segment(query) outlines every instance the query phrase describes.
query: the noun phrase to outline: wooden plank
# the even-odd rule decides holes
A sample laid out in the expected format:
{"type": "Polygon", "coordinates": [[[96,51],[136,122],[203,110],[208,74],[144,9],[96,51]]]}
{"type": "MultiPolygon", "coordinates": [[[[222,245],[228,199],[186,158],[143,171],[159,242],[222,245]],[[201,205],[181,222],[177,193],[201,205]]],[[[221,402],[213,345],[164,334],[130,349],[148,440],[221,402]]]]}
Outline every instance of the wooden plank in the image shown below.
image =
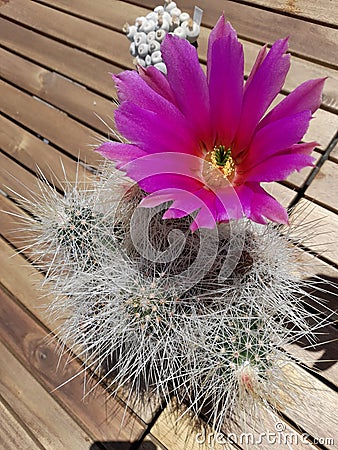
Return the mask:
{"type": "MultiPolygon", "coordinates": [[[[0,116],[0,148],[7,154],[34,172],[39,168],[49,182],[53,184],[60,189],[64,189],[64,183],[65,173],[69,182],[73,182],[77,179],[82,183],[89,182],[92,176],[83,166],[72,160],[51,146],[36,137],[3,116],[0,116]]],[[[9,172],[13,174],[17,172],[9,172]]]]}
{"type": "MultiPolygon", "coordinates": [[[[167,449],[184,450],[193,450],[195,449],[206,450],[213,447],[208,445],[208,443],[198,443],[198,433],[206,430],[206,434],[211,433],[211,428],[198,419],[197,421],[189,411],[182,417],[179,415],[184,412],[184,407],[178,408],[177,403],[174,399],[171,404],[169,404],[161,414],[151,429],[152,435],[162,443],[167,449]]],[[[226,441],[222,447],[225,450],[233,450],[237,447],[226,441]]]]}
{"type": "Polygon", "coordinates": [[[300,249],[296,259],[300,265],[301,272],[301,276],[306,277],[305,279],[316,283],[316,289],[311,293],[317,297],[320,303],[315,301],[311,302],[307,298],[306,303],[320,312],[326,317],[330,317],[331,322],[338,322],[338,269],[317,258],[313,255],[301,250],[300,249]]]}
{"type": "Polygon", "coordinates": [[[25,424],[39,440],[45,449],[55,450],[57,448],[88,448],[92,440],[85,431],[80,428],[53,398],[34,378],[19,362],[0,341],[0,353],[2,361],[6,361],[6,363],[0,365],[0,376],[1,380],[0,393],[6,401],[25,424]]]}
{"type": "MultiPolygon", "coordinates": [[[[260,408],[256,411],[255,424],[248,423],[244,428],[233,422],[226,424],[227,430],[219,434],[215,434],[211,427],[195,419],[192,413],[185,411],[183,418],[184,407],[178,407],[175,398],[162,413],[151,430],[152,434],[169,449],[181,450],[203,450],[216,449],[214,450],[241,448],[245,449],[250,448],[259,448],[265,450],[270,450],[271,444],[266,437],[267,433],[275,434],[278,439],[275,423],[278,423],[283,429],[283,434],[297,440],[297,449],[307,450],[314,450],[318,448],[311,444],[302,442],[300,433],[299,433],[279,417],[275,417],[260,408]],[[230,439],[227,438],[227,432],[229,436],[230,439]]],[[[277,438],[273,447],[277,449],[287,448],[287,445],[279,444],[277,438]]]]}
{"type": "Polygon", "coordinates": [[[337,163],[338,163],[338,144],[336,144],[334,148],[331,151],[329,157],[329,159],[337,163]]]}
{"type": "Polygon", "coordinates": [[[116,107],[115,103],[107,100],[98,95],[91,92],[81,85],[63,77],[55,72],[49,71],[18,56],[4,49],[0,49],[0,65],[3,78],[36,96],[44,100],[62,110],[100,132],[107,136],[108,129],[104,122],[114,128],[113,112],[116,107]]]}
{"type": "Polygon", "coordinates": [[[23,223],[20,218],[20,217],[26,213],[22,210],[11,201],[3,195],[0,194],[0,231],[2,236],[3,236],[17,248],[19,249],[25,247],[30,244],[29,238],[22,233],[17,231],[17,227],[22,227],[23,223]]]}
{"type": "Polygon", "coordinates": [[[56,10],[34,2],[27,3],[26,0],[17,0],[14,2],[10,2],[2,7],[0,11],[1,16],[17,21],[25,25],[62,41],[73,46],[77,47],[109,61],[120,62],[124,60],[125,56],[129,54],[129,44],[125,37],[121,34],[56,10]]]}
{"type": "MultiPolygon", "coordinates": [[[[294,172],[287,178],[286,183],[291,187],[296,188],[300,188],[302,187],[309,176],[314,169],[314,167],[305,167],[299,172],[294,172]]],[[[317,164],[321,156],[320,152],[315,151],[311,154],[315,159],[315,164],[317,164]]],[[[315,130],[314,133],[316,132],[315,130]]]]}
{"type": "Polygon", "coordinates": [[[338,214],[338,199],[337,195],[338,189],[338,164],[334,162],[327,160],[320,169],[316,176],[311,183],[305,194],[307,198],[313,199],[325,207],[328,207],[338,214]]]}
{"type": "MultiPolygon", "coordinates": [[[[65,0],[52,0],[47,2],[62,10],[73,13],[79,16],[104,25],[119,31],[125,22],[133,22],[135,18],[146,14],[149,10],[140,6],[129,4],[116,0],[104,0],[100,1],[100,8],[97,8],[95,4],[89,0],[75,0],[70,3],[65,0]]],[[[293,56],[293,63],[286,81],[285,87],[286,91],[291,91],[299,84],[307,79],[313,78],[328,77],[324,89],[323,104],[334,111],[338,112],[338,75],[337,71],[304,60],[293,56]]],[[[243,41],[245,56],[245,73],[248,74],[259,50],[260,46],[251,42],[243,41]]],[[[210,31],[202,26],[199,42],[199,54],[202,60],[206,62],[206,53],[207,39],[210,31]]],[[[124,65],[131,65],[131,57],[126,53],[127,58],[123,62],[124,65]]],[[[284,36],[288,33],[283,29],[278,37],[280,38],[284,36]]],[[[189,11],[192,11],[191,2],[189,5],[189,11]]],[[[251,38],[256,39],[255,33],[251,38]]],[[[219,8],[219,15],[223,9],[219,8]]],[[[48,3],[44,0],[41,0],[42,3],[48,3]]]]}
{"type": "Polygon", "coordinates": [[[320,22],[324,25],[328,24],[338,26],[338,3],[334,1],[327,2],[327,0],[307,1],[309,0],[246,0],[246,4],[261,6],[269,8],[269,9],[284,13],[297,16],[300,18],[310,19],[316,22],[320,22]]]}
{"type": "Polygon", "coordinates": [[[36,438],[34,439],[30,433],[25,428],[10,411],[8,408],[8,405],[5,405],[2,398],[0,398],[0,447],[7,450],[16,450],[21,449],[30,450],[45,449],[39,443],[36,438]]]}
{"type": "Polygon", "coordinates": [[[96,145],[103,139],[96,133],[77,122],[55,108],[29,95],[0,80],[0,86],[1,108],[4,113],[46,139],[55,145],[62,148],[67,152],[77,159],[79,157],[90,165],[97,166],[98,162],[104,160],[101,156],[88,147],[91,145],[96,145]]]}
{"type": "Polygon", "coordinates": [[[334,442],[338,442],[338,417],[336,413],[336,406],[338,403],[338,394],[317,379],[309,376],[308,372],[301,368],[293,364],[288,364],[285,368],[285,372],[289,378],[299,385],[301,392],[301,404],[297,405],[291,405],[286,408],[285,414],[312,436],[319,442],[322,439],[327,439],[324,446],[330,449],[334,448],[334,442]]]}
{"type": "MultiPolygon", "coordinates": [[[[293,53],[328,65],[332,67],[337,67],[338,37],[338,30],[321,25],[307,22],[297,18],[274,13],[269,11],[252,7],[248,5],[228,0],[219,0],[211,2],[207,0],[200,0],[197,5],[204,10],[203,23],[209,27],[213,27],[223,10],[227,18],[232,24],[242,38],[246,38],[264,43],[270,43],[284,36],[290,35],[290,48],[293,53]]],[[[144,0],[135,2],[141,6],[153,9],[158,4],[157,0],[144,0]]],[[[181,0],[179,3],[180,9],[191,12],[193,5],[191,0],[181,0]]]]}
{"type": "Polygon", "coordinates": [[[171,450],[169,449],[168,449],[160,442],[153,436],[150,434],[148,434],[142,442],[139,447],[139,450],[171,450]]]}
{"type": "Polygon", "coordinates": [[[302,215],[305,224],[313,224],[312,233],[305,239],[304,244],[307,248],[315,252],[331,263],[338,265],[338,248],[337,244],[338,238],[337,234],[338,228],[338,215],[306,199],[301,199],[299,205],[303,211],[302,215]]]}
{"type": "Polygon", "coordinates": [[[6,20],[0,17],[0,41],[3,46],[40,64],[66,76],[90,88],[111,98],[115,93],[109,72],[116,73],[121,69],[112,63],[108,63],[101,60],[84,52],[32,31],[6,20]]]}
{"type": "Polygon", "coordinates": [[[269,193],[274,197],[287,209],[295,197],[296,196],[296,192],[294,190],[287,187],[278,183],[262,183],[262,187],[269,193]]]}
{"type": "Polygon", "coordinates": [[[129,412],[121,402],[114,398],[107,396],[104,390],[100,385],[96,385],[95,394],[84,397],[84,383],[90,383],[85,374],[81,371],[82,367],[80,363],[65,352],[59,359],[57,355],[58,349],[57,343],[48,336],[48,332],[40,325],[35,322],[8,294],[0,290],[0,307],[2,319],[0,323],[0,337],[13,354],[27,367],[36,380],[49,392],[53,391],[53,395],[66,411],[73,416],[83,429],[88,431],[97,441],[112,441],[117,443],[113,448],[120,448],[118,442],[131,442],[139,439],[144,430],[144,424],[129,412]]]}
{"type": "Polygon", "coordinates": [[[0,164],[1,168],[0,175],[0,189],[13,198],[18,200],[21,197],[28,197],[30,192],[38,192],[38,182],[37,178],[3,153],[0,151],[0,164]]]}

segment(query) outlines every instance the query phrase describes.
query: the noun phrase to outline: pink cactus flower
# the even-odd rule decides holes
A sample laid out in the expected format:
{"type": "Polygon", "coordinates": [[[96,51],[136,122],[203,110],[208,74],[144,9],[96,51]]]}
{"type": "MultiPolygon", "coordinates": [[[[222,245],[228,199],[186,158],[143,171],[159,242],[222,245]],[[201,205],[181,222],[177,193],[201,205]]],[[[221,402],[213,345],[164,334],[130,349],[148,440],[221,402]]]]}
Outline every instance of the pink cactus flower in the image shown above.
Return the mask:
{"type": "Polygon", "coordinates": [[[317,142],[300,143],[308,128],[311,117],[320,104],[324,79],[305,81],[267,114],[267,110],[283,86],[290,64],[287,39],[277,40],[269,51],[264,46],[260,51],[248,78],[244,84],[244,64],[243,49],[232,26],[221,16],[209,37],[206,75],[200,66],[196,49],[187,42],[172,35],[167,35],[161,47],[162,56],[167,68],[167,76],[153,67],[137,71],[126,71],[114,77],[120,104],[114,116],[118,132],[125,138],[125,142],[108,141],[98,148],[99,153],[117,162],[117,167],[138,183],[147,194],[140,206],[151,207],[167,202],[172,202],[162,218],[179,218],[195,212],[191,230],[203,227],[212,228],[218,223],[245,217],[264,225],[267,219],[279,223],[288,223],[287,210],[261,187],[260,183],[283,180],[292,172],[313,164],[313,159],[310,155],[317,142]]]}

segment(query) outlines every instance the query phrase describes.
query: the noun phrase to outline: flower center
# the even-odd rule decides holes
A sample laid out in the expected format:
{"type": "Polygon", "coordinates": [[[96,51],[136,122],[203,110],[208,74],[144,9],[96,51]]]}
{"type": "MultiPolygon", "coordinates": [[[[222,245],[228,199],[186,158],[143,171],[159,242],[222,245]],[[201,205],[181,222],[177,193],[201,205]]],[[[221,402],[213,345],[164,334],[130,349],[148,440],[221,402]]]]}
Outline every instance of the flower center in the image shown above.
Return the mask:
{"type": "Polygon", "coordinates": [[[236,166],[231,154],[231,149],[227,148],[223,145],[219,145],[214,147],[211,151],[207,152],[204,158],[204,162],[202,170],[202,175],[207,186],[213,189],[223,188],[225,186],[229,183],[232,183],[235,176],[235,170],[236,166]]]}
{"type": "Polygon", "coordinates": [[[226,149],[224,145],[219,145],[213,149],[210,153],[210,161],[214,167],[218,169],[222,172],[224,176],[228,178],[232,176],[235,170],[235,163],[231,155],[231,148],[226,149]]]}

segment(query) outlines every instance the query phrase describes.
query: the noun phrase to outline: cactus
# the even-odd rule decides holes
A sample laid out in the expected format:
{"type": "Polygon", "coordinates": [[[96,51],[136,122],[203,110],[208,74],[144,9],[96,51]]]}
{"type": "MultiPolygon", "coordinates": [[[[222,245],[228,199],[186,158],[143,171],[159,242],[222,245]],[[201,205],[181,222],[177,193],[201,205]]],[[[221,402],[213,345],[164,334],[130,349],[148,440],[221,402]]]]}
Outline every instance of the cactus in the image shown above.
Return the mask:
{"type": "Polygon", "coordinates": [[[200,32],[200,24],[193,20],[188,13],[180,11],[175,2],[170,0],[165,2],[165,6],[158,6],[151,12],[144,17],[137,17],[134,25],[125,24],[123,30],[130,42],[130,53],[133,57],[134,64],[146,67],[153,65],[166,75],[166,67],[161,57],[160,50],[160,45],[167,33],[172,33],[181,38],[186,39],[195,46],[200,32]],[[155,44],[146,46],[151,42],[155,44]]]}

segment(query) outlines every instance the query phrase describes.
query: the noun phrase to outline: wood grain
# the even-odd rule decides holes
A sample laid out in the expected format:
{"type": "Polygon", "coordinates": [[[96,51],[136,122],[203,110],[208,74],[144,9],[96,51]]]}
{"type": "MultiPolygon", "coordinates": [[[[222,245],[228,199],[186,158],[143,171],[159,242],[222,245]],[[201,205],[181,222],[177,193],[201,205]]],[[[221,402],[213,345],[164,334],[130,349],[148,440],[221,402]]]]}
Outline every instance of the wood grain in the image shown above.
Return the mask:
{"type": "MultiPolygon", "coordinates": [[[[56,71],[66,71],[66,75],[78,80],[82,83],[89,83],[98,90],[112,95],[112,86],[107,77],[108,72],[118,72],[116,66],[111,66],[98,59],[66,46],[15,25],[3,20],[0,29],[0,36],[3,44],[10,48],[14,46],[16,50],[24,54],[34,56],[33,59],[37,61],[41,60],[53,66],[56,71]],[[72,67],[68,67],[70,61],[72,67]]],[[[311,78],[328,77],[324,89],[323,104],[334,111],[338,112],[338,71],[294,57],[292,66],[286,81],[285,88],[288,92],[305,80],[311,78]]],[[[110,25],[119,30],[127,19],[131,21],[140,15],[146,14],[146,9],[115,0],[112,4],[104,6],[110,25]]],[[[115,46],[110,48],[107,56],[125,67],[132,67],[132,59],[129,54],[127,39],[118,33],[114,33],[114,40],[122,50],[116,53],[115,46]]],[[[245,64],[245,72],[248,73],[252,66],[260,47],[259,45],[244,40],[245,64]]],[[[207,38],[210,30],[202,28],[199,40],[199,55],[205,62],[206,56],[207,38]]],[[[81,2],[80,6],[75,6],[76,11],[80,12],[85,8],[81,2]]],[[[285,29],[278,37],[286,35],[285,29]]],[[[81,45],[81,40],[77,43],[81,45]]]]}
{"type": "Polygon", "coordinates": [[[266,7],[273,11],[285,13],[297,16],[300,18],[310,19],[316,22],[321,22],[325,25],[329,24],[334,26],[338,26],[338,3],[333,0],[320,0],[316,1],[300,0],[246,0],[246,3],[249,4],[266,7]]]}
{"type": "Polygon", "coordinates": [[[318,173],[311,183],[309,187],[306,191],[306,197],[320,203],[323,207],[328,207],[335,212],[338,213],[338,199],[337,195],[338,189],[338,164],[334,162],[329,161],[325,161],[325,162],[318,173]]]}
{"type": "Polygon", "coordinates": [[[1,359],[6,363],[0,365],[0,375],[1,379],[0,392],[1,395],[25,424],[30,431],[36,436],[45,449],[52,450],[64,448],[89,448],[92,440],[88,435],[65,411],[56,401],[36,380],[20,363],[8,350],[0,341],[0,351],[1,359]]]}
{"type": "MultiPolygon", "coordinates": [[[[44,448],[38,441],[21,422],[19,422],[9,409],[8,404],[4,404],[3,398],[0,397],[0,447],[7,450],[16,450],[20,449],[31,450],[43,450],[44,448]]],[[[2,346],[0,342],[0,349],[2,346]]]]}
{"type": "Polygon", "coordinates": [[[17,0],[14,2],[10,2],[2,7],[0,11],[1,15],[19,22],[31,28],[47,34],[47,35],[60,40],[77,48],[84,49],[91,54],[116,63],[121,64],[129,53],[128,49],[129,45],[123,34],[102,27],[37,3],[31,1],[28,3],[24,0],[17,0]]]}
{"type": "MultiPolygon", "coordinates": [[[[288,439],[292,436],[294,443],[297,438],[297,449],[308,450],[315,450],[317,447],[301,441],[301,435],[294,429],[279,417],[270,414],[262,409],[257,409],[255,417],[255,422],[241,428],[239,424],[228,421],[226,424],[227,431],[216,434],[211,427],[202,422],[197,420],[193,415],[182,406],[178,406],[174,398],[173,400],[162,413],[157,421],[154,425],[151,431],[154,436],[162,442],[169,450],[192,450],[196,449],[206,450],[213,449],[217,450],[226,449],[231,450],[237,448],[243,449],[252,448],[260,448],[264,450],[270,450],[271,444],[264,437],[268,433],[272,433],[276,432],[275,423],[282,424],[284,439],[288,439]],[[259,438],[262,433],[263,438],[259,438]]],[[[285,448],[282,442],[279,446],[277,439],[274,448],[279,449],[285,448]]]]}
{"type": "Polygon", "coordinates": [[[78,122],[72,119],[57,109],[29,95],[2,81],[0,81],[1,108],[4,113],[57,146],[62,148],[76,159],[79,158],[91,165],[97,166],[98,162],[103,159],[100,155],[93,151],[89,146],[97,145],[101,138],[98,134],[90,130],[78,122]]]}
{"type": "Polygon", "coordinates": [[[3,46],[42,65],[66,76],[110,98],[116,94],[109,73],[115,73],[122,70],[112,62],[110,63],[105,62],[83,51],[70,47],[52,39],[13,23],[0,17],[0,39],[3,46]]]}
{"type": "MultiPolygon", "coordinates": [[[[64,354],[58,370],[57,342],[51,339],[50,330],[56,331],[61,322],[54,323],[44,312],[44,305],[51,299],[37,288],[44,277],[29,262],[29,249],[17,256],[13,247],[25,245],[28,241],[22,232],[14,232],[25,212],[10,199],[18,198],[11,190],[17,190],[18,196],[37,191],[36,164],[43,170],[49,180],[62,190],[62,162],[70,179],[76,178],[78,156],[95,168],[102,160],[90,146],[109,135],[106,126],[96,118],[95,112],[111,125],[114,106],[111,100],[117,95],[110,74],[132,67],[132,59],[128,51],[129,42],[120,30],[124,22],[133,20],[158,4],[157,0],[102,0],[95,2],[88,0],[18,0],[9,2],[0,0],[0,84],[1,108],[4,115],[0,117],[0,208],[12,212],[13,216],[0,214],[0,261],[0,356],[7,364],[0,365],[0,375],[3,381],[0,391],[0,448],[11,449],[106,448],[127,449],[147,431],[147,438],[138,446],[143,450],[159,450],[202,449],[195,443],[196,431],[188,414],[177,427],[175,415],[167,407],[150,430],[146,428],[158,406],[156,402],[154,411],[128,410],[123,428],[119,427],[125,410],[123,400],[107,398],[104,387],[99,385],[95,394],[83,400],[84,372],[76,376],[81,370],[81,362],[75,358],[65,367],[68,356],[64,354]],[[73,375],[74,380],[54,390],[73,375]]],[[[304,140],[317,140],[321,144],[315,155],[319,159],[335,138],[338,127],[338,55],[337,2],[330,0],[318,0],[312,3],[307,0],[199,0],[198,5],[205,9],[198,52],[205,69],[208,36],[222,9],[237,29],[243,43],[245,55],[245,75],[249,74],[261,44],[291,34],[292,65],[279,100],[305,80],[327,76],[321,108],[317,113],[304,140]]],[[[326,299],[328,306],[311,303],[324,317],[330,314],[329,308],[337,310],[338,252],[338,206],[336,197],[338,151],[336,146],[300,201],[304,220],[310,224],[311,234],[304,244],[307,249],[322,254],[322,260],[300,251],[310,279],[322,275],[320,298],[326,299]]],[[[310,371],[291,365],[286,368],[289,377],[302,388],[301,404],[288,406],[285,417],[316,438],[333,438],[338,442],[338,425],[334,408],[338,398],[332,387],[338,384],[338,372],[336,343],[337,329],[327,326],[319,337],[320,342],[333,341],[311,349],[305,349],[300,345],[292,345],[286,350],[308,367],[321,370],[317,379],[310,371]]],[[[295,199],[296,192],[288,187],[301,189],[312,168],[308,168],[289,177],[286,186],[274,182],[264,187],[287,207],[295,199]]],[[[261,424],[265,431],[274,430],[274,420],[263,414],[261,424]]],[[[192,12],[195,3],[190,0],[180,0],[179,7],[192,12]]],[[[285,421],[286,432],[298,433],[285,421]]],[[[90,175],[81,167],[81,178],[90,175]]],[[[295,448],[318,448],[301,444],[295,448]]],[[[333,448],[328,441],[323,448],[333,448]]]]}
{"type": "MultiPolygon", "coordinates": [[[[0,307],[2,319],[0,323],[0,337],[4,343],[16,357],[20,359],[39,383],[49,392],[53,391],[53,395],[67,412],[74,417],[81,425],[83,429],[88,430],[95,439],[101,441],[129,442],[138,439],[144,430],[144,425],[136,417],[131,415],[120,401],[106,395],[104,389],[98,385],[94,394],[83,398],[84,390],[84,383],[90,383],[81,369],[81,364],[69,355],[63,354],[58,358],[58,349],[56,341],[49,336],[47,331],[33,319],[31,315],[26,312],[4,291],[0,291],[0,307]]],[[[115,448],[119,448],[117,443],[115,448]]]]}
{"type": "Polygon", "coordinates": [[[113,112],[116,107],[114,103],[90,91],[83,86],[68,79],[54,72],[47,70],[42,67],[12,53],[4,49],[0,49],[0,61],[2,77],[31,94],[35,95],[100,132],[104,135],[108,135],[108,127],[103,122],[107,123],[111,128],[115,127],[113,119],[113,112]]]}
{"type": "Polygon", "coordinates": [[[303,219],[305,224],[312,224],[312,231],[304,241],[304,245],[309,249],[315,252],[331,263],[338,265],[338,216],[334,213],[306,199],[300,199],[302,200],[298,203],[303,210],[303,219]]]}
{"type": "MultiPolygon", "coordinates": [[[[63,190],[66,177],[70,184],[78,180],[81,185],[91,182],[92,176],[90,172],[73,160],[69,158],[50,145],[49,145],[26,130],[3,116],[0,116],[0,148],[7,154],[33,172],[37,173],[39,169],[50,183],[63,190]]],[[[8,171],[4,164],[3,169],[8,171]]],[[[15,174],[15,171],[9,173],[15,174]]],[[[20,181],[24,182],[24,178],[20,181]]]]}
{"type": "Polygon", "coordinates": [[[334,162],[338,163],[338,145],[336,142],[336,145],[334,147],[331,151],[329,156],[330,160],[334,161],[334,162]]]}
{"type": "MultiPolygon", "coordinates": [[[[338,442],[338,418],[334,405],[338,405],[338,394],[314,377],[309,377],[309,374],[303,369],[292,364],[285,366],[285,373],[294,383],[298,384],[301,391],[301,404],[297,405],[291,405],[285,409],[285,414],[295,422],[318,441],[322,438],[331,439],[335,442],[338,442]]],[[[327,443],[325,446],[329,449],[334,449],[336,445],[327,443]]]]}

